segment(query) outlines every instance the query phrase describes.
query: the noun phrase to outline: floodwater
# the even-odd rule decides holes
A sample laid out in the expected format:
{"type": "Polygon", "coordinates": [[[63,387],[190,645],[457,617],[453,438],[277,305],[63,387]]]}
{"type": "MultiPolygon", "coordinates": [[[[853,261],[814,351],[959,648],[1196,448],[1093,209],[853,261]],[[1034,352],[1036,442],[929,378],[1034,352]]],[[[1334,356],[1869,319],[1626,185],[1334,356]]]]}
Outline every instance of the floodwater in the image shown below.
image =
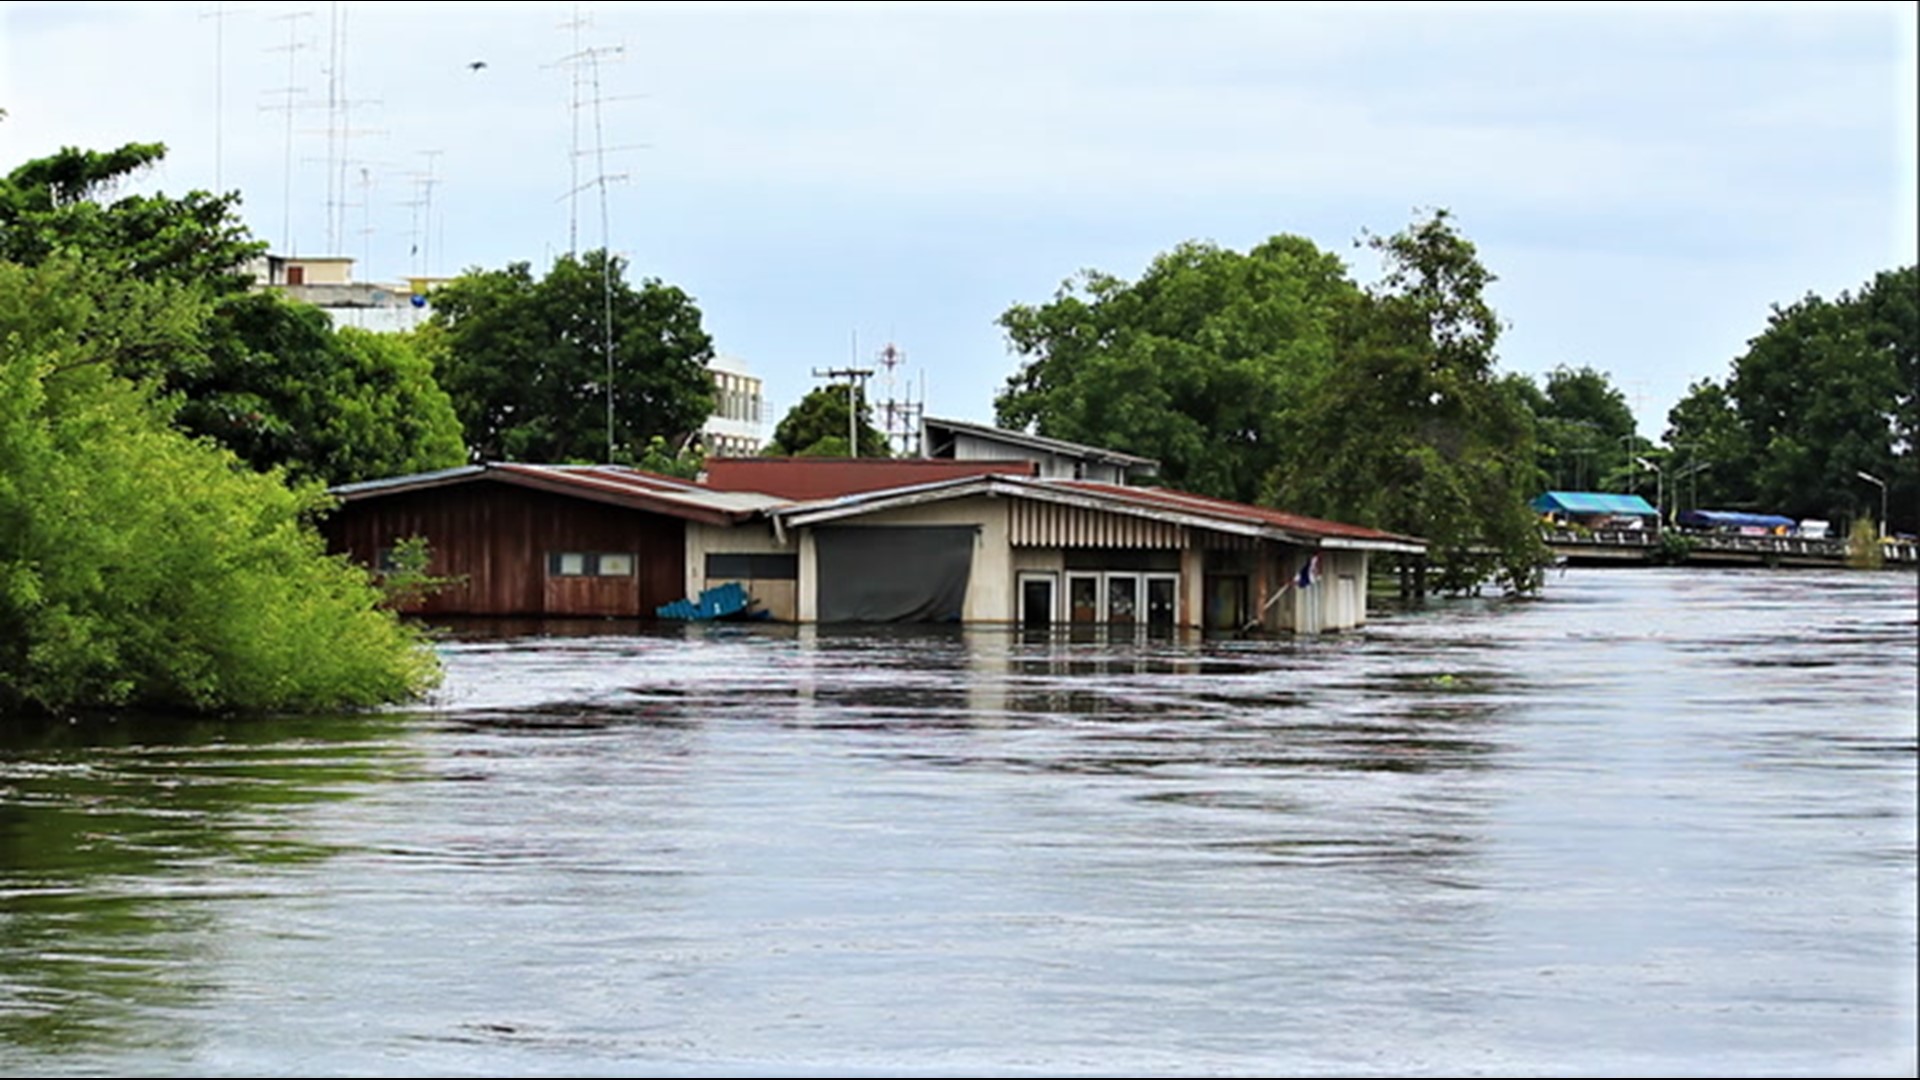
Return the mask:
{"type": "Polygon", "coordinates": [[[1017,632],[853,632],[727,627],[471,635],[445,643],[448,683],[423,709],[347,718],[71,725],[0,733],[0,1071],[9,1074],[435,1075],[1914,1075],[1916,1035],[1916,579],[1904,573],[1574,570],[1536,602],[1458,601],[1380,617],[1361,634],[1280,641],[1030,640],[1017,632]]]}

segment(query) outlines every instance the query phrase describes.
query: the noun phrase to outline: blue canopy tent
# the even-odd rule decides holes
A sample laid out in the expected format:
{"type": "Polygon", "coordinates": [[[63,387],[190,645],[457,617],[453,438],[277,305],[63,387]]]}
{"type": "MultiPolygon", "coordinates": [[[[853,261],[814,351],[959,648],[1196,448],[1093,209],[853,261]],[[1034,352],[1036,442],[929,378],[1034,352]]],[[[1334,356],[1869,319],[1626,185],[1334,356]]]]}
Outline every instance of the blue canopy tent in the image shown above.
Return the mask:
{"type": "Polygon", "coordinates": [[[1686,510],[1678,515],[1678,524],[1683,528],[1707,530],[1758,530],[1771,532],[1782,529],[1791,531],[1797,528],[1795,520],[1784,516],[1733,511],[1703,510],[1686,510]]]}
{"type": "Polygon", "coordinates": [[[1656,518],[1658,511],[1639,495],[1608,493],[1548,491],[1532,500],[1531,506],[1537,513],[1562,515],[1570,518],[1619,517],[1656,518]]]}

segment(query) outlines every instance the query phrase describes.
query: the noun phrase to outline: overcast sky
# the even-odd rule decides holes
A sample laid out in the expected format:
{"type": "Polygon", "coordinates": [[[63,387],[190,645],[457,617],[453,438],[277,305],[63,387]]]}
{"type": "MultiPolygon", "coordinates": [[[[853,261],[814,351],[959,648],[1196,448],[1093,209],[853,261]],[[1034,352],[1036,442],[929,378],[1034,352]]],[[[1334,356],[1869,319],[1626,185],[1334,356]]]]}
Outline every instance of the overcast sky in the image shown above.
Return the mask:
{"type": "Polygon", "coordinates": [[[1135,278],[1155,254],[1194,238],[1243,250],[1276,233],[1300,234],[1343,256],[1364,283],[1377,268],[1352,244],[1364,232],[1393,233],[1427,208],[1447,207],[1495,274],[1504,370],[1541,374],[1561,364],[1609,372],[1652,438],[1693,380],[1722,377],[1776,303],[1849,290],[1917,256],[1915,4],[555,4],[243,3],[9,3],[0,8],[0,170],[61,147],[165,141],[170,158],[139,185],[145,190],[240,189],[251,228],[283,252],[355,255],[363,280],[533,262],[602,243],[601,175],[612,248],[695,297],[717,346],[765,377],[774,419],[809,389],[812,369],[873,363],[888,340],[906,352],[901,381],[925,382],[931,414],[991,421],[993,393],[1018,366],[994,320],[1013,302],[1039,303],[1083,267],[1135,278]]]}

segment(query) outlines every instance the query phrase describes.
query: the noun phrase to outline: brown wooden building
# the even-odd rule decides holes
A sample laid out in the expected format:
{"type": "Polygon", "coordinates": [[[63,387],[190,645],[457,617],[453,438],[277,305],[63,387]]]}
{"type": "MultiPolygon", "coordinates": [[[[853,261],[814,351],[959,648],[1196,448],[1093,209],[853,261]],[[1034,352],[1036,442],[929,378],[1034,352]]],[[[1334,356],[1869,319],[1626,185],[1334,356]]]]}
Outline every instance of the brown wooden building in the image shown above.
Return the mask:
{"type": "Polygon", "coordinates": [[[387,569],[395,544],[412,537],[424,537],[433,556],[427,572],[454,582],[411,609],[424,614],[650,618],[659,606],[686,596],[686,523],[728,527],[779,501],[753,494],[716,492],[682,481],[620,467],[487,464],[335,487],[341,506],[321,525],[330,549],[372,568],[387,569]]]}

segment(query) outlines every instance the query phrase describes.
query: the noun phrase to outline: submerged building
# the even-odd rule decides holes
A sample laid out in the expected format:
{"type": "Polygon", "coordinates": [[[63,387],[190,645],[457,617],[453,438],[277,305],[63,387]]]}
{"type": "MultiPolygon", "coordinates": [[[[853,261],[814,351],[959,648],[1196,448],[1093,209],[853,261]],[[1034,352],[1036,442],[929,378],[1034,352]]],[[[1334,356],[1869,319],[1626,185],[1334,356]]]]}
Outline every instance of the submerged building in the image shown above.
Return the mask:
{"type": "Polygon", "coordinates": [[[414,609],[424,614],[648,618],[675,601],[737,583],[768,618],[801,623],[945,622],[1175,627],[1308,633],[1351,629],[1364,624],[1370,558],[1422,556],[1421,539],[1166,489],[1045,475],[1034,460],[741,459],[714,462],[705,483],[679,480],[624,467],[485,464],[337,487],[340,508],[323,524],[331,548],[377,570],[400,540],[423,536],[434,555],[428,572],[455,582],[414,609]]]}

